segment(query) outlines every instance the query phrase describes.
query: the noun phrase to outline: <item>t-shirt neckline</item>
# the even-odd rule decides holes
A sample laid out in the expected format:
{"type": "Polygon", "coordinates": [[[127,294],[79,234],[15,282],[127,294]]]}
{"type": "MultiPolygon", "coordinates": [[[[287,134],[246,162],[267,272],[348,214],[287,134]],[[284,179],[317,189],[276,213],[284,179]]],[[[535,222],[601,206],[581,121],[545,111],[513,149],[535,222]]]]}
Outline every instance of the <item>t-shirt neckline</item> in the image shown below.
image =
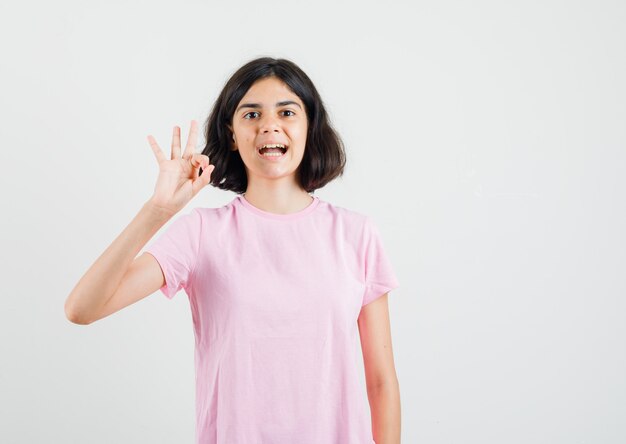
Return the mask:
{"type": "Polygon", "coordinates": [[[306,207],[296,212],[285,214],[279,214],[266,211],[259,208],[253,205],[248,201],[245,198],[243,194],[237,196],[237,199],[243,207],[255,214],[267,218],[277,220],[293,220],[304,216],[312,212],[318,205],[320,201],[317,196],[313,196],[313,201],[306,207]]]}

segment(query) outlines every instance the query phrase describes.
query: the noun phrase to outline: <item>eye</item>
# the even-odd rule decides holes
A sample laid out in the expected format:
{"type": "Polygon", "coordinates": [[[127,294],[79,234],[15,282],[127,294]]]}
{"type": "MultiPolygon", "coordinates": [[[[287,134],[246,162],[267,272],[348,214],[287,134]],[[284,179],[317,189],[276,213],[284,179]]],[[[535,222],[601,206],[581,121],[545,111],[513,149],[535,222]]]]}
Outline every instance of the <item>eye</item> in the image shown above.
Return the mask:
{"type": "Polygon", "coordinates": [[[290,110],[286,110],[283,112],[287,113],[291,113],[291,115],[295,115],[296,114],[292,111],[290,110]]]}
{"type": "Polygon", "coordinates": [[[246,113],[244,116],[245,120],[246,119],[248,115],[256,113],[257,114],[259,113],[255,111],[251,111],[253,112],[246,113]]]}

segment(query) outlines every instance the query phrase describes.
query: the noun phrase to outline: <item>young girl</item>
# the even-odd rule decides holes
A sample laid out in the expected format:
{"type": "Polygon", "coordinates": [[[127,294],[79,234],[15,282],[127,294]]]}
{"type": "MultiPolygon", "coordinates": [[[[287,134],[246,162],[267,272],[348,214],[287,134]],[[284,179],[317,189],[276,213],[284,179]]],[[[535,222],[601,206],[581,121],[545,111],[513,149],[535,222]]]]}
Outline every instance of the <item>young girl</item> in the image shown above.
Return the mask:
{"type": "Polygon", "coordinates": [[[195,336],[196,398],[196,439],[201,444],[400,444],[400,398],[392,351],[387,294],[399,285],[384,249],[379,232],[371,217],[328,203],[311,194],[344,172],[345,155],[340,138],[332,128],[320,96],[308,76],[292,61],[264,57],[246,63],[229,79],[216,102],[205,126],[207,144],[201,154],[194,153],[198,129],[192,120],[186,147],[181,157],[180,127],[174,128],[169,160],[151,135],[147,137],[160,167],[154,193],[127,227],[88,270],[70,294],[65,305],[66,317],[76,324],[91,324],[159,290],[170,299],[182,288],[190,300],[195,336]],[[196,208],[178,218],[137,257],[149,240],[207,184],[238,194],[229,204],[218,208],[196,208]],[[358,370],[360,344],[365,372],[365,385],[358,370]]]}

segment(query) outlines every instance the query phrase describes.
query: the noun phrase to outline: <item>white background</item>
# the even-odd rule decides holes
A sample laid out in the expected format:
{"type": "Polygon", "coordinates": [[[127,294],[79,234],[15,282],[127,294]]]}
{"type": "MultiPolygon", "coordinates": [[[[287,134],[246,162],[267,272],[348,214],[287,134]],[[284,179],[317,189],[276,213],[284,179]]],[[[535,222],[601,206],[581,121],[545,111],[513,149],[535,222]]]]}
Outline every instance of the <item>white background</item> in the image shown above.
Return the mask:
{"type": "MultiPolygon", "coordinates": [[[[225,81],[243,63],[260,56],[286,57],[299,65],[316,85],[347,148],[348,163],[344,177],[315,192],[323,200],[371,215],[378,226],[401,286],[389,296],[395,359],[401,390],[403,444],[626,443],[626,329],[625,154],[626,142],[626,5],[619,1],[492,1],[356,2],[201,1],[62,2],[5,2],[0,6],[1,266],[3,289],[0,301],[0,441],[15,443],[192,443],[194,438],[193,330],[189,302],[182,290],[171,302],[159,292],[89,326],[74,325],[64,317],[64,301],[83,273],[132,219],[152,193],[159,168],[145,137],[151,133],[167,151],[173,125],[182,126],[185,143],[191,118],[203,123],[225,81]]],[[[231,201],[235,194],[207,186],[182,212],[197,206],[216,207],[231,201]]]]}

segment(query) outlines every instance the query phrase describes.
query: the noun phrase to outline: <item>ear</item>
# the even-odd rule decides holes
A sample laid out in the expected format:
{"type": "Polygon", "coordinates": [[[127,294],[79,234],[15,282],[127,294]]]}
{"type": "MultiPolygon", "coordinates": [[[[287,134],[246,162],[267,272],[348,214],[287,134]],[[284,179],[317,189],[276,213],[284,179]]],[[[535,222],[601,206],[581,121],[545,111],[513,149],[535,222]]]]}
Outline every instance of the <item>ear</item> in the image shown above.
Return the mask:
{"type": "Polygon", "coordinates": [[[236,151],[237,150],[235,137],[234,135],[234,131],[231,125],[227,124],[227,127],[231,134],[232,144],[231,149],[232,151],[236,151]]]}
{"type": "Polygon", "coordinates": [[[234,131],[231,125],[229,124],[226,125],[231,134],[231,137],[233,141],[235,141],[234,132],[234,131]]]}

